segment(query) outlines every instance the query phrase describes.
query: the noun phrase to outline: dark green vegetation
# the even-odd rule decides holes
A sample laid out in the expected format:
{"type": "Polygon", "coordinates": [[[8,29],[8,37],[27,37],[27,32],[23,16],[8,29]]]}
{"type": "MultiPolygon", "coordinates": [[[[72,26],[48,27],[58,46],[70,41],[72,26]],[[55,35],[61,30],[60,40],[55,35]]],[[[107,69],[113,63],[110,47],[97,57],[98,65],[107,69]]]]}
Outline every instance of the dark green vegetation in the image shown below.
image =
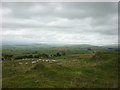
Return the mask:
{"type": "Polygon", "coordinates": [[[118,87],[118,53],[116,48],[99,47],[89,46],[84,47],[76,46],[59,46],[55,47],[51,46],[46,46],[43,48],[38,45],[28,46],[22,45],[24,46],[3,46],[3,53],[2,72],[3,76],[2,81],[3,88],[83,88],[81,87],[90,88],[113,88],[118,87]],[[56,60],[53,63],[52,60],[56,60]],[[35,61],[37,63],[31,63],[35,61]]]}

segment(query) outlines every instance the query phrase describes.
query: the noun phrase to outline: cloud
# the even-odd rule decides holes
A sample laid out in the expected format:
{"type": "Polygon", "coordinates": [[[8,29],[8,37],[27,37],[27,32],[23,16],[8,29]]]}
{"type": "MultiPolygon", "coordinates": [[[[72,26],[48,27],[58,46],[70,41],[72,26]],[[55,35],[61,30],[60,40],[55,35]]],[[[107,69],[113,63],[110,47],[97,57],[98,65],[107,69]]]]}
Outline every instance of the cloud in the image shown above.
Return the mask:
{"type": "Polygon", "coordinates": [[[51,3],[45,3],[41,2],[37,3],[31,2],[23,2],[15,3],[9,2],[4,2],[3,5],[3,42],[13,42],[26,43],[24,42],[39,43],[43,42],[46,43],[58,43],[58,44],[62,43],[67,44],[67,43],[78,44],[83,44],[88,43],[86,44],[103,45],[117,43],[118,31],[118,27],[117,29],[118,23],[117,24],[118,19],[118,15],[117,8],[118,8],[117,3],[109,2],[100,2],[102,3],[95,2],[97,3],[89,2],[85,3],[81,2],[77,2],[51,3]]]}

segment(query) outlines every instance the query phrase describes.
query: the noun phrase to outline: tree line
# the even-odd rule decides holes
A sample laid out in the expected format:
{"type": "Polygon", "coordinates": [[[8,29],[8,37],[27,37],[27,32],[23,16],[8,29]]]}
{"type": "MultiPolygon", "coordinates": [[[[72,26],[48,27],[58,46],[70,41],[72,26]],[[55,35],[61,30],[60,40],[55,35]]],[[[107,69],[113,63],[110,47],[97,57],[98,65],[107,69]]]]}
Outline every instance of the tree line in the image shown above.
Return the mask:
{"type": "Polygon", "coordinates": [[[17,56],[4,54],[2,56],[2,60],[10,60],[14,59],[14,60],[18,59],[29,58],[52,58],[60,56],[64,56],[65,54],[65,52],[61,53],[57,52],[58,53],[49,55],[44,53],[42,54],[38,54],[32,55],[34,54],[24,55],[15,55],[17,56]]]}

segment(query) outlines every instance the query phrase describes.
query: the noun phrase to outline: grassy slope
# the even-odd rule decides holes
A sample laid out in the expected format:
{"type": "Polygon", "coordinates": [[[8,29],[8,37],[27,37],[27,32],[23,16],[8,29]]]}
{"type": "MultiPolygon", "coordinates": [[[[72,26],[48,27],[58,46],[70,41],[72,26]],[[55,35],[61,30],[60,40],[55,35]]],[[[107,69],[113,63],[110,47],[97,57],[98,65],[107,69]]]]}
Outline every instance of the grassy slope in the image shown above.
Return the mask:
{"type": "Polygon", "coordinates": [[[95,87],[99,88],[106,87],[104,88],[111,87],[117,87],[117,53],[113,52],[109,52],[105,53],[99,53],[97,56],[101,57],[98,59],[93,58],[93,55],[95,54],[74,54],[70,53],[65,56],[61,56],[54,59],[58,61],[56,63],[40,62],[36,64],[32,64],[24,65],[26,64],[19,65],[18,62],[26,62],[31,63],[31,60],[27,61],[20,60],[12,61],[3,61],[3,88],[9,87],[14,88],[57,88],[72,88],[91,87],[95,87]]]}

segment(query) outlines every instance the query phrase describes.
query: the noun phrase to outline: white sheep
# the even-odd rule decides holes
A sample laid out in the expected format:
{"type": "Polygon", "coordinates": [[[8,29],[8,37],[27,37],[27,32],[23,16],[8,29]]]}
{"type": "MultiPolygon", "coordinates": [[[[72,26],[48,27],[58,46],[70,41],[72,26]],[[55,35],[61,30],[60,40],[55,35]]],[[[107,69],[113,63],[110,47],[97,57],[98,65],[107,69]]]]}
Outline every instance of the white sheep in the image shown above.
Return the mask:
{"type": "Polygon", "coordinates": [[[54,62],[57,60],[52,60],[54,62]]]}
{"type": "Polygon", "coordinates": [[[46,60],[46,62],[49,62],[49,60],[46,60]]]}
{"type": "Polygon", "coordinates": [[[32,61],[32,63],[36,63],[36,61],[32,61]]]}
{"type": "Polygon", "coordinates": [[[51,63],[53,62],[48,62],[51,63]]]}
{"type": "Polygon", "coordinates": [[[22,64],[20,61],[19,64],[22,64]]]}
{"type": "Polygon", "coordinates": [[[24,63],[27,64],[28,64],[28,62],[24,63]]]}
{"type": "Polygon", "coordinates": [[[39,61],[38,59],[37,61],[39,61]]]}

